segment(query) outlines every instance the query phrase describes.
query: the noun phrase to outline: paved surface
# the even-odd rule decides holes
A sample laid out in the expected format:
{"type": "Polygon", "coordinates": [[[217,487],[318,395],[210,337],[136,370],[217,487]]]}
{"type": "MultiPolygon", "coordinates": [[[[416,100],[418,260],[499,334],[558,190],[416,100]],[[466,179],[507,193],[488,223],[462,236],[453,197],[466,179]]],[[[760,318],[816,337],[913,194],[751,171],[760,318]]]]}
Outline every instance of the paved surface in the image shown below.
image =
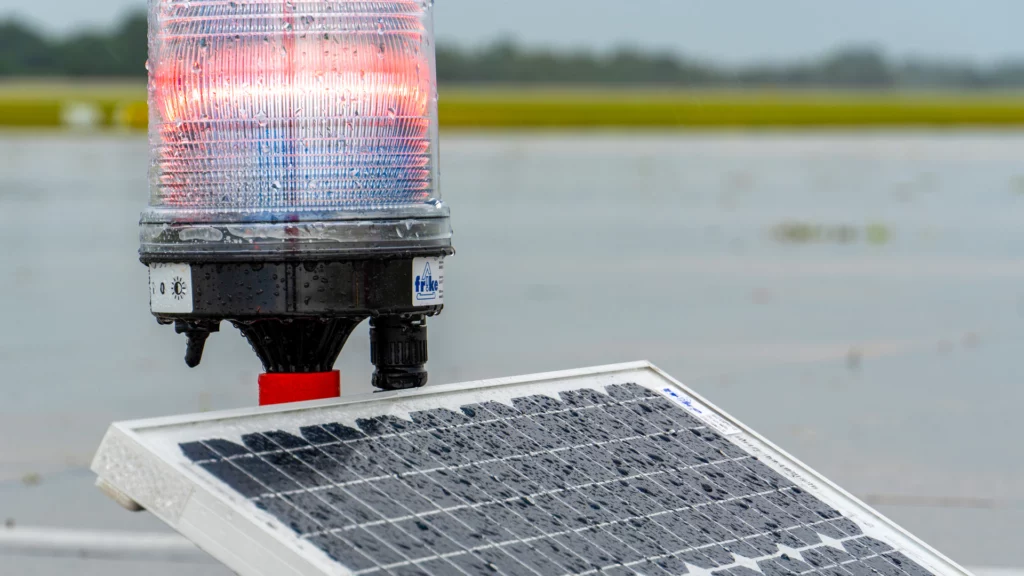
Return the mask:
{"type": "MultiPolygon", "coordinates": [[[[443,143],[443,186],[454,213],[459,254],[446,264],[448,310],[431,324],[431,382],[442,383],[648,358],[961,563],[977,566],[1024,566],[1018,528],[1024,524],[1024,466],[1018,443],[1024,434],[1017,361],[1023,344],[1024,214],[1024,134],[895,135],[509,135],[448,137],[443,143]]],[[[0,335],[0,395],[0,517],[21,525],[92,529],[163,530],[151,516],[126,514],[96,491],[86,467],[109,421],[253,405],[258,362],[243,340],[229,328],[210,339],[203,367],[190,371],[183,364],[184,340],[147,316],[146,271],[136,260],[136,221],[146,197],[146,141],[136,137],[2,134],[0,142],[0,312],[7,327],[0,335]]],[[[2,558],[18,574],[219,574],[217,565],[175,567],[69,559],[2,558]]],[[[366,392],[370,370],[366,327],[358,329],[340,361],[347,393],[366,392]]]]}

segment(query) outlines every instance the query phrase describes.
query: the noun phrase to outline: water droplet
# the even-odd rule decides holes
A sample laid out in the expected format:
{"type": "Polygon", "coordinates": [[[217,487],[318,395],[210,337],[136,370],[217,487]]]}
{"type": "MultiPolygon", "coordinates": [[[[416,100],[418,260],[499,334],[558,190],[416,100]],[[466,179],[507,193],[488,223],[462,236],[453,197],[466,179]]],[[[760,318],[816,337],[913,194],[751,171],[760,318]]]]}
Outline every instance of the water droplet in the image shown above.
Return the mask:
{"type": "Polygon", "coordinates": [[[200,62],[197,61],[193,63],[192,70],[193,73],[197,73],[201,72],[202,68],[202,66],[200,62]]]}
{"type": "Polygon", "coordinates": [[[148,59],[145,62],[145,69],[148,71],[150,71],[150,63],[148,59]]]}
{"type": "Polygon", "coordinates": [[[377,27],[379,36],[384,34],[385,25],[385,21],[383,17],[382,17],[378,19],[378,23],[377,27]]]}

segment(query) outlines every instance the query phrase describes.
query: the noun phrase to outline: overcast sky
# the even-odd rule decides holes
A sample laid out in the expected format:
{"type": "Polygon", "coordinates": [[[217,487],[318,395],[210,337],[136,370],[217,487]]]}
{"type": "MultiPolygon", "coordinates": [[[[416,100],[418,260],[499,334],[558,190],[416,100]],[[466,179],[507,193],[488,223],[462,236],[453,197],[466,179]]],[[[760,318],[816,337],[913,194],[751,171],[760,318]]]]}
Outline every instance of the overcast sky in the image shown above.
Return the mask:
{"type": "MultiPolygon", "coordinates": [[[[660,49],[732,63],[797,58],[815,55],[845,44],[877,45],[897,56],[936,56],[985,61],[1024,56],[1024,35],[1020,31],[1024,10],[1024,0],[436,0],[436,25],[439,37],[467,44],[478,44],[509,36],[531,45],[604,49],[624,45],[660,49]]],[[[0,13],[19,15],[56,32],[91,26],[106,26],[127,10],[145,6],[138,0],[1,0],[0,13]]]]}

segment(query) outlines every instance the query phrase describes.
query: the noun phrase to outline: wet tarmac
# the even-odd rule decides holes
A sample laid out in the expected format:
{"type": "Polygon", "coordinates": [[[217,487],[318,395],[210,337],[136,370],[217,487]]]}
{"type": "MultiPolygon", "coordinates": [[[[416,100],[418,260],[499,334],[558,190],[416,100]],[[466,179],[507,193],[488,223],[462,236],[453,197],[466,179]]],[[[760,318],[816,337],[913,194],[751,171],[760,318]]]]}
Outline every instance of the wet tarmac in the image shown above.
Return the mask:
{"type": "MultiPolygon", "coordinates": [[[[442,141],[443,189],[453,210],[458,254],[446,263],[446,311],[430,323],[431,383],[444,383],[648,358],[848,490],[868,501],[953,559],[971,566],[1023,566],[1024,476],[1018,359],[1024,343],[1024,167],[1024,133],[803,135],[559,134],[452,135],[442,141]]],[[[185,368],[183,338],[154,322],[147,312],[146,270],[136,260],[138,214],[146,201],[146,142],[135,135],[0,134],[0,315],[8,328],[0,334],[0,393],[0,520],[20,526],[160,531],[158,520],[122,511],[95,490],[87,466],[109,421],[255,405],[258,361],[243,339],[229,328],[211,338],[201,368],[185,368]]],[[[182,566],[96,560],[4,557],[0,561],[18,574],[180,574],[182,566]]],[[[358,328],[339,363],[346,393],[369,392],[369,356],[366,326],[358,328]]],[[[226,573],[215,564],[189,564],[193,576],[226,573]]]]}

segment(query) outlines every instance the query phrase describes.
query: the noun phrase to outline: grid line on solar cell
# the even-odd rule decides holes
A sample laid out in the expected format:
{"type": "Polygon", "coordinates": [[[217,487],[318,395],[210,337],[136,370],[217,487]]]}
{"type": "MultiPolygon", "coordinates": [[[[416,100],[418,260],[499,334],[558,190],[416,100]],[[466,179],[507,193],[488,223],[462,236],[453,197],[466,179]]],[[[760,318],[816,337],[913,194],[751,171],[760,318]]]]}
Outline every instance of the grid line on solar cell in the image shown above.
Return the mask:
{"type": "MultiPolygon", "coordinates": [[[[515,543],[528,544],[532,542],[550,539],[575,534],[583,535],[585,540],[585,533],[608,526],[628,524],[631,520],[652,519],[656,521],[657,515],[645,517],[636,517],[614,522],[592,525],[585,528],[574,529],[527,538],[508,540],[503,542],[478,546],[464,551],[447,553],[435,556],[419,557],[409,562],[383,566],[385,568],[416,563],[436,558],[449,558],[468,553],[474,553],[506,546],[515,543]]],[[[678,549],[659,556],[644,557],[644,560],[657,560],[670,557],[689,552],[699,552],[744,541],[738,538],[678,549]]],[[[326,534],[335,534],[339,532],[332,531],[319,534],[313,534],[309,536],[318,536],[326,534]]],[[[756,536],[764,536],[772,533],[770,531],[756,536]]],[[[631,564],[625,562],[625,567],[631,564]]],[[[628,544],[622,543],[628,548],[628,544]]]]}
{"type": "MultiPolygon", "coordinates": [[[[493,547],[496,545],[490,545],[478,547],[474,550],[479,550],[493,547]]],[[[273,453],[273,448],[265,446],[264,454],[268,452],[273,453]]],[[[564,450],[568,450],[572,447],[567,447],[565,448],[557,449],[549,451],[549,453],[564,450]]],[[[354,526],[347,528],[347,530],[359,528],[369,526],[367,525],[363,525],[361,526],[354,526]]],[[[370,524],[371,525],[380,525],[384,524],[384,521],[378,521],[370,524]]],[[[319,535],[314,533],[309,535],[319,535]]],[[[629,440],[628,438],[621,440],[629,440]]],[[[397,519],[394,521],[401,520],[402,519],[397,519]]],[[[464,509],[468,506],[463,506],[464,509]]],[[[602,442],[597,444],[603,444],[602,442]]],[[[561,534],[555,534],[556,536],[561,534]]],[[[338,512],[341,513],[340,509],[338,512]]],[[[640,438],[639,436],[636,438],[640,438]]]]}
{"type": "MultiPolygon", "coordinates": [[[[415,518],[427,518],[434,515],[468,509],[480,508],[491,505],[510,504],[522,499],[522,495],[508,498],[470,504],[469,503],[420,513],[411,513],[405,516],[389,517],[385,520],[381,520],[339,528],[310,533],[302,536],[313,536],[335,531],[341,531],[380,524],[388,521],[393,522],[399,522],[415,518]]],[[[751,493],[705,503],[666,509],[659,511],[619,519],[618,521],[627,521],[632,519],[651,518],[685,510],[697,510],[717,504],[722,504],[774,493],[777,492],[773,490],[757,493],[751,493]]],[[[669,472],[653,472],[655,473],[639,474],[614,480],[609,480],[574,486],[559,490],[553,490],[535,493],[531,497],[554,496],[558,497],[568,495],[575,490],[608,485],[623,481],[642,479],[650,479],[669,472]]],[[[591,524],[588,526],[598,526],[601,524],[591,524]]],[[[826,522],[829,520],[822,520],[818,523],[826,522]]]]}
{"type": "Polygon", "coordinates": [[[544,396],[516,397],[510,406],[488,402],[460,407],[460,412],[442,409],[413,413],[411,421],[388,416],[357,420],[360,430],[330,423],[302,428],[302,437],[279,431],[245,435],[242,446],[219,438],[181,446],[185,456],[359,575],[386,574],[543,576],[569,574],[684,574],[693,566],[715,571],[716,576],[749,576],[760,573],[738,563],[739,556],[756,562],[763,576],[790,576],[818,571],[824,576],[931,576],[907,558],[891,562],[882,542],[864,542],[861,529],[659,395],[636,385],[607,386],[607,395],[590,390],[563,392],[560,400],[544,396]],[[819,533],[847,548],[848,553],[822,544],[819,533]],[[778,554],[782,546],[799,557],[778,554]],[[807,564],[799,558],[800,550],[808,553],[807,564]]]}
{"type": "MultiPolygon", "coordinates": [[[[456,470],[482,464],[503,461],[518,460],[542,454],[556,454],[577,448],[588,447],[597,447],[619,442],[624,442],[656,437],[684,431],[684,430],[662,430],[646,435],[640,435],[612,440],[582,444],[577,444],[551,449],[536,450],[502,458],[487,459],[450,466],[441,466],[420,470],[412,470],[409,474],[426,474],[443,470],[456,470]]],[[[337,444],[326,444],[318,446],[309,446],[290,449],[282,447],[257,453],[237,454],[216,460],[203,460],[195,463],[201,466],[226,462],[238,466],[251,462],[257,462],[276,455],[294,453],[305,450],[328,447],[337,444]]],[[[275,490],[270,486],[265,487],[269,490],[259,495],[284,495],[318,489],[317,487],[305,488],[292,479],[291,483],[292,487],[288,490],[275,490]]],[[[388,475],[352,480],[336,484],[342,486],[380,480],[392,476],[388,475]]],[[[247,474],[251,478],[260,484],[259,480],[245,470],[240,468],[240,472],[247,474]]],[[[700,430],[705,427],[693,427],[685,430],[700,430]]],[[[334,460],[340,465],[345,465],[340,460],[334,460]]],[[[320,487],[326,489],[330,487],[320,487]]],[[[355,441],[346,441],[350,443],[355,441]]]]}
{"type": "MultiPolygon", "coordinates": [[[[267,451],[273,452],[275,447],[271,446],[263,446],[263,452],[269,452],[267,451]]],[[[296,526],[294,522],[292,522],[292,525],[293,529],[299,528],[298,529],[297,531],[301,531],[301,527],[300,526],[296,526]]],[[[280,446],[280,448],[285,448],[284,446],[280,446]]],[[[566,410],[567,413],[571,410],[566,410]]]]}
{"type": "MultiPolygon", "coordinates": [[[[818,568],[810,567],[806,570],[794,571],[779,565],[779,561],[792,560],[785,554],[763,560],[758,563],[761,572],[740,566],[711,572],[712,576],[751,576],[762,574],[769,576],[792,576],[808,574],[821,574],[827,576],[910,576],[929,573],[915,570],[904,570],[900,566],[910,560],[897,560],[901,553],[879,554],[857,560],[851,560],[818,568]],[[872,571],[864,572],[862,564],[869,561],[879,568],[872,571]],[[848,570],[857,565],[861,570],[848,570]]],[[[578,576],[587,576],[593,574],[638,574],[628,569],[659,562],[673,555],[669,554],[662,557],[654,557],[621,564],[611,565],[606,568],[597,568],[575,573],[578,576]]],[[[433,558],[421,560],[405,565],[392,565],[359,570],[354,573],[361,576],[383,573],[407,566],[418,566],[440,560],[450,560],[466,555],[463,553],[455,553],[433,558]]],[[[500,566],[496,569],[488,569],[490,574],[501,573],[500,566]]],[[[529,568],[531,573],[542,573],[529,568]]],[[[639,572],[644,575],[649,572],[639,572]]],[[[567,575],[572,573],[559,573],[567,575]]]]}
{"type": "MultiPolygon", "coordinates": [[[[634,480],[642,478],[649,479],[659,475],[668,474],[664,471],[654,471],[647,474],[637,475],[619,479],[595,482],[588,485],[574,486],[567,489],[542,492],[534,495],[539,496],[547,494],[552,494],[565,493],[572,489],[584,488],[594,486],[608,485],[623,480],[634,480]]],[[[304,494],[313,493],[318,489],[314,488],[307,491],[300,491],[283,493],[282,495],[304,494]]],[[[442,510],[450,511],[454,509],[469,507],[476,505],[481,505],[481,503],[467,504],[458,506],[454,508],[442,507],[442,510]]],[[[383,517],[398,521],[409,517],[394,517],[390,515],[382,515],[383,517]]],[[[262,496],[255,499],[258,502],[266,498],[262,496]]],[[[710,466],[713,464],[701,464],[695,467],[703,465],[710,466]]],[[[749,455],[742,459],[751,459],[749,455]]],[[[720,502],[726,502],[730,499],[724,499],[720,502]]],[[[717,463],[727,462],[730,460],[724,460],[717,463]]],[[[489,503],[493,501],[482,502],[482,504],[489,503]]],[[[275,498],[280,496],[276,495],[270,498],[275,498]]],[[[508,502],[515,498],[508,498],[508,502]]],[[[378,524],[384,521],[377,521],[378,524]]],[[[332,488],[327,488],[324,490],[329,490],[332,488]]],[[[425,512],[428,513],[437,513],[435,512],[425,512]]],[[[752,496],[757,494],[748,494],[752,496]]],[[[416,510],[410,510],[412,513],[416,510]]]]}
{"type": "MultiPolygon", "coordinates": [[[[448,467],[441,467],[410,471],[402,477],[417,475],[424,475],[438,472],[461,471],[488,464],[512,462],[527,459],[534,456],[547,455],[557,455],[579,448],[602,447],[617,443],[621,443],[633,440],[651,439],[678,431],[670,430],[644,436],[638,436],[588,444],[577,444],[572,446],[545,450],[540,450],[499,458],[487,459],[471,463],[461,464],[448,467]]],[[[297,478],[290,478],[298,487],[291,490],[273,491],[262,493],[257,499],[268,497],[285,496],[292,494],[315,492],[319,490],[326,490],[336,487],[350,487],[355,485],[378,481],[393,477],[393,475],[354,480],[330,485],[319,485],[302,488],[297,478]]],[[[217,462],[244,462],[248,459],[259,458],[266,455],[276,453],[265,453],[257,455],[236,456],[217,462]]],[[[693,465],[692,468],[702,467],[729,461],[728,459],[693,465]]],[[[239,471],[246,474],[259,484],[259,479],[254,477],[243,468],[239,466],[239,471]]],[[[748,455],[735,460],[753,460],[752,456],[748,455]]],[[[324,482],[331,479],[324,477],[324,482]]],[[[565,465],[570,463],[562,461],[565,465]]],[[[319,474],[316,470],[310,470],[319,474]]],[[[599,466],[602,464],[594,462],[599,466]]]]}
{"type": "MultiPolygon", "coordinates": [[[[381,440],[419,433],[438,428],[450,428],[456,430],[460,428],[498,423],[508,423],[511,419],[505,416],[479,421],[472,421],[438,426],[434,428],[415,429],[403,432],[397,432],[376,436],[366,436],[344,439],[331,435],[334,439],[327,442],[310,443],[289,448],[279,445],[267,450],[253,451],[221,439],[214,439],[183,445],[182,448],[186,455],[198,445],[203,446],[211,457],[192,459],[194,464],[201,465],[213,462],[250,457],[256,454],[261,454],[279,452],[293,452],[312,447],[323,447],[352,444],[370,439],[381,440]]],[[[558,410],[544,414],[570,413],[577,410],[600,409],[598,405],[578,407],[558,410]]],[[[686,429],[701,429],[707,427],[694,420],[696,424],[686,429]]],[[[527,418],[531,414],[520,414],[515,418],[527,418]]],[[[625,403],[636,403],[645,399],[635,399],[625,403]]]]}

